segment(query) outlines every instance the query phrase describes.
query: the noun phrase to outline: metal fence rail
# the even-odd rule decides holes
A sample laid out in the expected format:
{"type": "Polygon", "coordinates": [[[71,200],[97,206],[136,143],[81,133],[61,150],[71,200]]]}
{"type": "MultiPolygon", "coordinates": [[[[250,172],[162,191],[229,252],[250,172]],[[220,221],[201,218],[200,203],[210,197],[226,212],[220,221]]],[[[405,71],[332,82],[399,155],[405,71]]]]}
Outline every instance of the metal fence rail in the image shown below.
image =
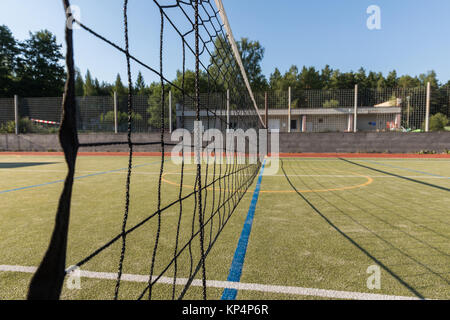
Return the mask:
{"type": "MultiPolygon", "coordinates": [[[[430,90],[430,99],[428,100],[427,88],[400,88],[370,89],[354,87],[356,89],[334,90],[283,90],[255,93],[255,98],[263,120],[268,115],[267,124],[270,129],[278,129],[282,132],[343,132],[366,131],[403,131],[426,130],[430,117],[438,113],[450,118],[450,88],[446,87],[430,90]]],[[[34,98],[15,98],[0,98],[0,133],[54,133],[58,130],[61,117],[62,97],[34,98]]],[[[107,132],[126,132],[128,115],[127,110],[127,97],[114,95],[112,96],[94,96],[77,97],[77,122],[78,130],[84,133],[107,132]]],[[[231,128],[240,128],[240,123],[250,112],[236,109],[236,105],[241,105],[239,92],[230,93],[227,97],[227,92],[200,94],[202,109],[201,114],[205,129],[227,125],[231,128]],[[224,120],[219,123],[214,123],[209,120],[214,118],[213,113],[224,120]]],[[[132,99],[133,107],[133,132],[145,133],[160,130],[161,100],[160,95],[134,95],[132,99]]],[[[165,125],[168,131],[183,127],[192,131],[195,117],[194,100],[174,91],[166,93],[164,101],[165,125]]]]}

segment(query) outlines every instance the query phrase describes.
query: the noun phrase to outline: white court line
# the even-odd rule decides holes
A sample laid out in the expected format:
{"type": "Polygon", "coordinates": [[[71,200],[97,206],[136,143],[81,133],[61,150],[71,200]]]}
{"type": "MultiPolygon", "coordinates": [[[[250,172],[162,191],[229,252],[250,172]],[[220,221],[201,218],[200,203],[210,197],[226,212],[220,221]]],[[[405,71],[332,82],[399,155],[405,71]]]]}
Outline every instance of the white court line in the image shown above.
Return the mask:
{"type": "MultiPolygon", "coordinates": [[[[355,292],[330,290],[285,286],[257,284],[234,282],[207,280],[206,285],[211,288],[232,289],[247,291],[253,291],[282,294],[340,299],[363,300],[420,300],[419,298],[406,296],[400,296],[355,292]]],[[[117,273],[96,272],[80,270],[80,276],[86,278],[94,279],[117,280],[117,273]]],[[[0,265],[0,272],[36,273],[37,267],[16,266],[8,265],[0,265]]],[[[122,281],[148,283],[149,276],[144,275],[122,274],[122,281]]],[[[156,283],[173,285],[173,278],[165,277],[161,277],[156,283]]],[[[176,285],[186,285],[188,280],[185,278],[177,278],[176,285]]],[[[191,285],[195,287],[202,287],[202,280],[196,278],[191,285]]],[[[152,279],[156,279],[154,276],[152,279]]]]}
{"type": "MultiPolygon", "coordinates": [[[[366,175],[362,176],[356,175],[296,175],[288,174],[289,177],[320,177],[341,178],[365,178],[366,176],[372,178],[397,178],[399,177],[387,175],[366,175]]],[[[411,178],[416,178],[435,179],[450,179],[450,177],[438,176],[419,176],[415,175],[417,176],[404,176],[402,177],[411,178]]],[[[267,177],[275,176],[276,177],[285,177],[285,175],[283,174],[275,175],[268,175],[267,177]]]]}
{"type": "MultiPolygon", "coordinates": [[[[18,173],[67,173],[67,170],[28,170],[6,169],[0,169],[0,174],[1,172],[18,173]]],[[[88,174],[103,173],[106,171],[94,170],[82,170],[84,171],[79,170],[81,171],[76,171],[76,173],[81,174],[88,174]]],[[[154,175],[158,175],[160,174],[159,170],[158,172],[145,172],[133,171],[133,174],[141,174],[154,175]]],[[[108,172],[106,173],[110,174],[127,174],[127,169],[122,170],[124,171],[108,172]]]]}
{"type": "MultiPolygon", "coordinates": [[[[0,173],[3,172],[26,173],[32,173],[36,172],[41,173],[48,173],[59,172],[66,173],[68,170],[26,170],[4,169],[0,169],[0,173]]],[[[300,175],[295,175],[289,174],[290,177],[318,177],[341,178],[363,178],[365,177],[354,175],[319,175],[321,174],[311,175],[306,174],[300,175]]],[[[408,178],[439,179],[450,179],[450,177],[440,176],[414,175],[404,176],[404,177],[408,178]]],[[[133,171],[133,175],[159,175],[161,172],[145,172],[133,171]]],[[[387,178],[394,179],[398,177],[387,175],[367,175],[367,177],[374,178],[387,178]]],[[[78,174],[91,174],[100,173],[104,171],[77,171],[78,174]]],[[[108,172],[108,174],[119,174],[123,175],[128,173],[124,170],[123,172],[108,172]]],[[[285,174],[278,174],[274,175],[269,175],[265,177],[285,177],[285,174]]],[[[180,175],[180,172],[167,172],[166,175],[180,175]]],[[[184,172],[184,175],[191,175],[195,177],[196,173],[188,172],[184,172]]]]}

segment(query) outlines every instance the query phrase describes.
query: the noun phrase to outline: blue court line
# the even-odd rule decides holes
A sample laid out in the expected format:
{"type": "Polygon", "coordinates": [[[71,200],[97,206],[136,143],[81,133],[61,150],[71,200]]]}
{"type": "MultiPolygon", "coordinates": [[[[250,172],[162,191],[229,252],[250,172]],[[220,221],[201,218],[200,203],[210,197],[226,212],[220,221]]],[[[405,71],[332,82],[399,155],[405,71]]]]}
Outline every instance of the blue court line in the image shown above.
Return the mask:
{"type": "MultiPolygon", "coordinates": [[[[227,280],[229,282],[240,282],[244,262],[247,249],[256,207],[260,191],[263,174],[266,161],[264,161],[258,179],[257,183],[250,206],[247,217],[242,230],[241,234],[234,256],[229,272],[227,280]]],[[[235,300],[238,292],[236,289],[225,288],[221,300],[235,300]]]]}
{"type": "Polygon", "coordinates": [[[439,175],[427,172],[411,169],[398,166],[391,165],[376,161],[368,160],[362,160],[360,161],[370,162],[368,163],[378,164],[384,166],[400,169],[412,172],[419,173],[427,175],[432,176],[443,178],[450,179],[449,177],[446,177],[439,175]]]}
{"type": "MultiPolygon", "coordinates": [[[[65,178],[60,180],[52,181],[46,183],[23,187],[8,190],[0,191],[0,194],[8,193],[18,191],[34,188],[65,182],[65,178]]],[[[128,170],[128,167],[124,168],[118,169],[108,171],[100,172],[82,176],[76,177],[73,179],[76,180],[106,174],[128,170]]],[[[158,163],[160,163],[160,161],[156,161],[156,162],[149,163],[135,166],[132,167],[134,168],[138,168],[158,163]]],[[[164,160],[167,161],[169,160],[164,160]]]]}

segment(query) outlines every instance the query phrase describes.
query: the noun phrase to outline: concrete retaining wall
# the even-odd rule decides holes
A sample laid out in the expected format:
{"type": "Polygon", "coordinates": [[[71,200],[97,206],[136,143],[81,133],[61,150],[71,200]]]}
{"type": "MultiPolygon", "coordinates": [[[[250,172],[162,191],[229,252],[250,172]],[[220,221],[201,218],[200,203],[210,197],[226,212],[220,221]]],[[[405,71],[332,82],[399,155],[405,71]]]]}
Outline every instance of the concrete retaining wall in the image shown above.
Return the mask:
{"type": "MultiPolygon", "coordinates": [[[[0,134],[0,151],[38,151],[42,152],[53,151],[62,151],[57,134],[52,135],[26,134],[18,135],[18,136],[11,134],[0,134]]],[[[127,142],[127,134],[95,133],[97,134],[79,134],[79,142],[82,143],[119,142],[127,142]]],[[[80,148],[80,152],[128,152],[128,144],[120,145],[100,146],[85,148],[80,148]]],[[[133,142],[137,143],[152,142],[156,142],[160,141],[160,133],[151,133],[149,134],[133,134],[133,142]]],[[[133,151],[140,152],[156,152],[160,151],[160,145],[150,145],[148,146],[135,146],[133,151]]],[[[166,134],[165,137],[166,141],[170,141],[170,135],[166,134]]],[[[171,148],[167,147],[169,151],[171,148]]]]}
{"type": "Polygon", "coordinates": [[[280,151],[287,153],[309,153],[313,152],[322,153],[370,153],[374,152],[383,153],[417,153],[421,151],[434,151],[440,153],[450,149],[450,132],[414,133],[401,133],[393,132],[379,133],[361,132],[359,133],[302,133],[280,134],[280,151]]]}
{"type": "MultiPolygon", "coordinates": [[[[361,152],[404,153],[417,153],[421,151],[434,151],[440,153],[450,149],[450,132],[416,133],[372,133],[363,132],[359,133],[280,133],[280,151],[284,153],[309,153],[313,152],[324,153],[357,153],[361,152]]],[[[0,151],[61,151],[58,135],[48,135],[28,134],[22,135],[0,134],[0,151]]],[[[96,134],[80,134],[79,139],[81,143],[111,142],[116,141],[127,142],[127,134],[120,134],[98,133],[96,134]]],[[[114,145],[79,149],[82,151],[97,151],[124,152],[128,151],[127,145],[114,145]]],[[[160,140],[160,133],[152,133],[148,134],[133,134],[133,142],[156,142],[160,140]]],[[[161,150],[158,144],[150,146],[135,146],[134,151],[139,152],[156,152],[161,150]]],[[[171,141],[168,133],[165,137],[166,141],[171,141]]],[[[168,146],[167,151],[172,150],[168,146]]]]}

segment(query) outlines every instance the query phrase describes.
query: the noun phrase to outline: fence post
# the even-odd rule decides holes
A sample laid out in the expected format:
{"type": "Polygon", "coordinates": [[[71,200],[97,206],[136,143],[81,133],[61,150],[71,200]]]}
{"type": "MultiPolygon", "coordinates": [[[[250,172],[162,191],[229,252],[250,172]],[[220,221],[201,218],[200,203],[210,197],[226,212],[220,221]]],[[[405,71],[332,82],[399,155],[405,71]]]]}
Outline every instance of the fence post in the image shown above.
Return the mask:
{"type": "Polygon", "coordinates": [[[430,112],[431,94],[431,84],[429,81],[427,84],[426,104],[425,125],[425,132],[429,132],[429,118],[430,112]]]}
{"type": "Polygon", "coordinates": [[[410,127],[410,104],[411,96],[407,96],[407,113],[406,128],[409,129],[410,127]]]}
{"type": "Polygon", "coordinates": [[[230,91],[231,90],[227,89],[226,96],[226,112],[227,126],[227,130],[231,129],[230,128],[230,91]]]}
{"type": "Polygon", "coordinates": [[[353,132],[353,116],[354,116],[353,114],[349,114],[348,117],[347,132],[353,132]]]}
{"type": "Polygon", "coordinates": [[[308,116],[304,115],[302,117],[302,126],[301,131],[302,133],[306,133],[307,131],[307,117],[308,116]]]}
{"type": "Polygon", "coordinates": [[[114,131],[116,135],[118,132],[118,97],[117,92],[114,92],[114,131]]]}
{"type": "Polygon", "coordinates": [[[267,130],[269,129],[268,124],[268,113],[269,115],[268,108],[268,95],[266,91],[265,93],[265,126],[267,130]]]}
{"type": "Polygon", "coordinates": [[[358,84],[356,84],[355,87],[354,108],[354,117],[353,122],[354,120],[353,127],[353,131],[355,134],[358,130],[357,129],[357,122],[358,114],[357,116],[358,110],[358,84]]]}
{"type": "Polygon", "coordinates": [[[169,94],[169,133],[172,133],[173,130],[172,125],[172,92],[170,89],[169,94]]]}
{"type": "Polygon", "coordinates": [[[289,85],[288,92],[288,132],[291,133],[291,88],[289,85]]]}
{"type": "Polygon", "coordinates": [[[18,135],[19,133],[19,120],[20,122],[19,115],[19,99],[18,95],[15,95],[14,98],[14,107],[15,125],[15,134],[18,135]]]}

